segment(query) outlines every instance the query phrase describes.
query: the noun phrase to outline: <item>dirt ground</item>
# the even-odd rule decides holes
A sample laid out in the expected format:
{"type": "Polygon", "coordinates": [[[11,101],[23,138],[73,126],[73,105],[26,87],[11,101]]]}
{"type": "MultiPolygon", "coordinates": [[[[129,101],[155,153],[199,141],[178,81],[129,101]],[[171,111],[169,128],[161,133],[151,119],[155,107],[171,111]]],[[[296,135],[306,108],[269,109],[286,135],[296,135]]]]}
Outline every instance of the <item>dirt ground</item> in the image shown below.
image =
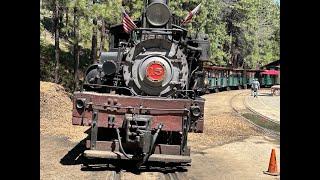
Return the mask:
{"type": "MultiPolygon", "coordinates": [[[[195,179],[242,179],[246,180],[251,179],[281,179],[278,177],[269,176],[262,173],[267,170],[270,157],[271,149],[274,148],[276,149],[276,155],[278,162],[280,158],[279,154],[280,150],[279,143],[273,139],[267,137],[259,136],[252,136],[252,137],[219,146],[213,147],[202,151],[202,153],[193,153],[192,156],[193,161],[192,164],[192,168],[189,169],[188,174],[190,178],[195,179]]],[[[279,168],[279,161],[278,163],[278,170],[279,168]]]]}
{"type": "MultiPolygon", "coordinates": [[[[189,179],[276,179],[279,177],[271,177],[263,174],[262,171],[267,170],[271,151],[271,148],[276,148],[277,156],[277,160],[280,161],[279,141],[262,134],[231,109],[231,103],[238,109],[244,109],[242,102],[244,95],[235,97],[235,95],[246,92],[248,90],[241,90],[239,91],[231,91],[205,95],[206,100],[205,113],[205,133],[199,134],[189,133],[189,137],[188,145],[192,147],[192,163],[188,168],[187,175],[189,179]]],[[[64,93],[63,88],[51,83],[41,82],[41,129],[40,138],[41,142],[40,147],[40,179],[109,179],[114,172],[109,169],[90,171],[85,171],[81,170],[81,164],[82,160],[79,156],[83,150],[83,146],[79,142],[86,137],[85,131],[88,127],[75,127],[71,125],[71,114],[72,104],[68,94],[64,93]]],[[[120,179],[164,179],[163,174],[156,172],[143,172],[139,174],[129,173],[123,173],[120,179]]]]}

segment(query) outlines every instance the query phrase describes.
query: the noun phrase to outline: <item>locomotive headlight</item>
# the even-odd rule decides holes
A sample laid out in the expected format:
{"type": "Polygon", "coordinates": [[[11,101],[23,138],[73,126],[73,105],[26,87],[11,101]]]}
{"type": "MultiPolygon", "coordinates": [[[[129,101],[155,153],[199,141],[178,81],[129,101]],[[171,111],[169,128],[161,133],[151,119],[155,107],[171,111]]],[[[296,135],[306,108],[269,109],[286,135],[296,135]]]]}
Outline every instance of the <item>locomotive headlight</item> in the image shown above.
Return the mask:
{"type": "Polygon", "coordinates": [[[85,99],[84,98],[80,98],[76,100],[76,108],[79,109],[83,109],[85,105],[85,99]]]}
{"type": "Polygon", "coordinates": [[[146,16],[149,23],[154,26],[162,26],[166,24],[169,20],[171,15],[170,11],[166,4],[161,3],[157,2],[153,2],[147,7],[146,12],[146,16]]]}
{"type": "Polygon", "coordinates": [[[192,106],[190,107],[192,115],[195,117],[196,117],[200,116],[201,112],[201,110],[199,106],[192,106]]]}

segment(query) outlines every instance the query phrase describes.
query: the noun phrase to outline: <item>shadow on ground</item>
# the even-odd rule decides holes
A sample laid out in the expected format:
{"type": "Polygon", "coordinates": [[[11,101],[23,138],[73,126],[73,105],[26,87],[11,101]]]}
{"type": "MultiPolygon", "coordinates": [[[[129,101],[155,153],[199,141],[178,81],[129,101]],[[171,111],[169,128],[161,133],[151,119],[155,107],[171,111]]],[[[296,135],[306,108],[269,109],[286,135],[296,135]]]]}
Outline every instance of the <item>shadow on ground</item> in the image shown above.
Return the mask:
{"type": "Polygon", "coordinates": [[[152,163],[150,162],[147,164],[138,168],[138,167],[134,166],[137,164],[135,162],[120,160],[122,161],[101,160],[100,158],[100,163],[104,163],[100,165],[96,159],[95,164],[93,164],[86,166],[82,166],[81,169],[83,171],[114,171],[119,172],[121,171],[130,172],[138,175],[145,172],[160,172],[166,174],[166,173],[183,172],[188,172],[187,167],[191,165],[182,165],[172,164],[156,163],[152,163]]]}
{"type": "MultiPolygon", "coordinates": [[[[258,96],[274,96],[270,93],[258,93],[258,96]]],[[[251,95],[252,97],[252,94],[251,95]]]]}
{"type": "Polygon", "coordinates": [[[86,148],[85,146],[85,142],[87,138],[85,138],[68,152],[60,161],[61,164],[64,165],[77,165],[85,163],[85,157],[82,155],[86,148]]]}
{"type": "Polygon", "coordinates": [[[257,96],[272,96],[272,94],[268,93],[261,93],[257,96]]]}
{"type": "Polygon", "coordinates": [[[191,166],[188,164],[166,163],[153,162],[149,162],[143,166],[137,167],[136,165],[139,161],[117,160],[110,160],[98,158],[93,159],[89,159],[83,156],[83,152],[86,150],[85,143],[88,137],[81,141],[75,146],[66,154],[60,159],[60,164],[65,165],[81,165],[81,171],[114,171],[118,172],[123,171],[130,172],[135,174],[139,174],[145,172],[159,172],[164,173],[183,172],[187,171],[186,167],[191,166]]]}

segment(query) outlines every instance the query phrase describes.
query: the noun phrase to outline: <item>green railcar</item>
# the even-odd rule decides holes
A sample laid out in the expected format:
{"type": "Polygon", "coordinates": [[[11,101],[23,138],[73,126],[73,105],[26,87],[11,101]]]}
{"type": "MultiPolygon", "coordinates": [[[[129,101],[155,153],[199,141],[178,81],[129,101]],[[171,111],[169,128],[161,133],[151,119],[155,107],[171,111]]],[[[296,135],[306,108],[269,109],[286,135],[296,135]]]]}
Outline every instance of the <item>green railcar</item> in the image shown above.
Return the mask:
{"type": "Polygon", "coordinates": [[[264,75],[261,80],[261,85],[264,86],[271,86],[275,85],[275,77],[270,75],[264,75]]]}
{"type": "Polygon", "coordinates": [[[248,77],[247,79],[246,75],[244,75],[240,78],[242,79],[242,84],[241,85],[245,88],[249,87],[248,86],[248,77]]]}
{"type": "Polygon", "coordinates": [[[233,83],[234,86],[239,86],[240,84],[240,79],[238,75],[237,75],[233,77],[234,82],[233,83]]]}
{"type": "Polygon", "coordinates": [[[221,84],[220,87],[227,87],[228,85],[228,78],[226,77],[220,77],[219,80],[221,84]]]}
{"type": "Polygon", "coordinates": [[[254,78],[253,77],[249,77],[247,83],[247,85],[251,86],[252,83],[254,78]]]}
{"type": "Polygon", "coordinates": [[[238,77],[239,82],[239,86],[243,86],[244,85],[243,82],[243,78],[240,74],[238,77]]]}
{"type": "Polygon", "coordinates": [[[217,78],[213,77],[209,78],[208,77],[209,83],[209,89],[213,89],[216,88],[217,84],[217,78]]]}
{"type": "Polygon", "coordinates": [[[233,76],[229,76],[228,79],[228,81],[227,82],[229,87],[233,86],[233,76]]]}
{"type": "Polygon", "coordinates": [[[211,87],[211,83],[212,85],[213,78],[208,78],[209,85],[208,86],[209,90],[211,87]]]}
{"type": "Polygon", "coordinates": [[[216,87],[219,88],[222,86],[222,82],[220,77],[219,77],[217,78],[216,79],[216,87]]]}
{"type": "Polygon", "coordinates": [[[228,86],[232,87],[237,86],[239,86],[239,80],[240,78],[239,77],[234,75],[230,75],[228,78],[228,86]]]}

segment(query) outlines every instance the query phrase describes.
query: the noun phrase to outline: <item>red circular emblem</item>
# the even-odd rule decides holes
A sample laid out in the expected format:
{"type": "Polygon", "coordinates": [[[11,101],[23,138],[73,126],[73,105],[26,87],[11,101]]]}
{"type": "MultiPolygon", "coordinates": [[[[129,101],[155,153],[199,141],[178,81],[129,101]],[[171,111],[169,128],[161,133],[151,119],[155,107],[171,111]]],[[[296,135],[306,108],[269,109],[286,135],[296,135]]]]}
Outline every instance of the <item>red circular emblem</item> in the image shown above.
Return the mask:
{"type": "Polygon", "coordinates": [[[154,81],[158,81],[156,82],[163,80],[165,75],[165,70],[164,66],[161,63],[157,62],[152,62],[147,66],[146,71],[146,75],[149,80],[154,81]]]}

